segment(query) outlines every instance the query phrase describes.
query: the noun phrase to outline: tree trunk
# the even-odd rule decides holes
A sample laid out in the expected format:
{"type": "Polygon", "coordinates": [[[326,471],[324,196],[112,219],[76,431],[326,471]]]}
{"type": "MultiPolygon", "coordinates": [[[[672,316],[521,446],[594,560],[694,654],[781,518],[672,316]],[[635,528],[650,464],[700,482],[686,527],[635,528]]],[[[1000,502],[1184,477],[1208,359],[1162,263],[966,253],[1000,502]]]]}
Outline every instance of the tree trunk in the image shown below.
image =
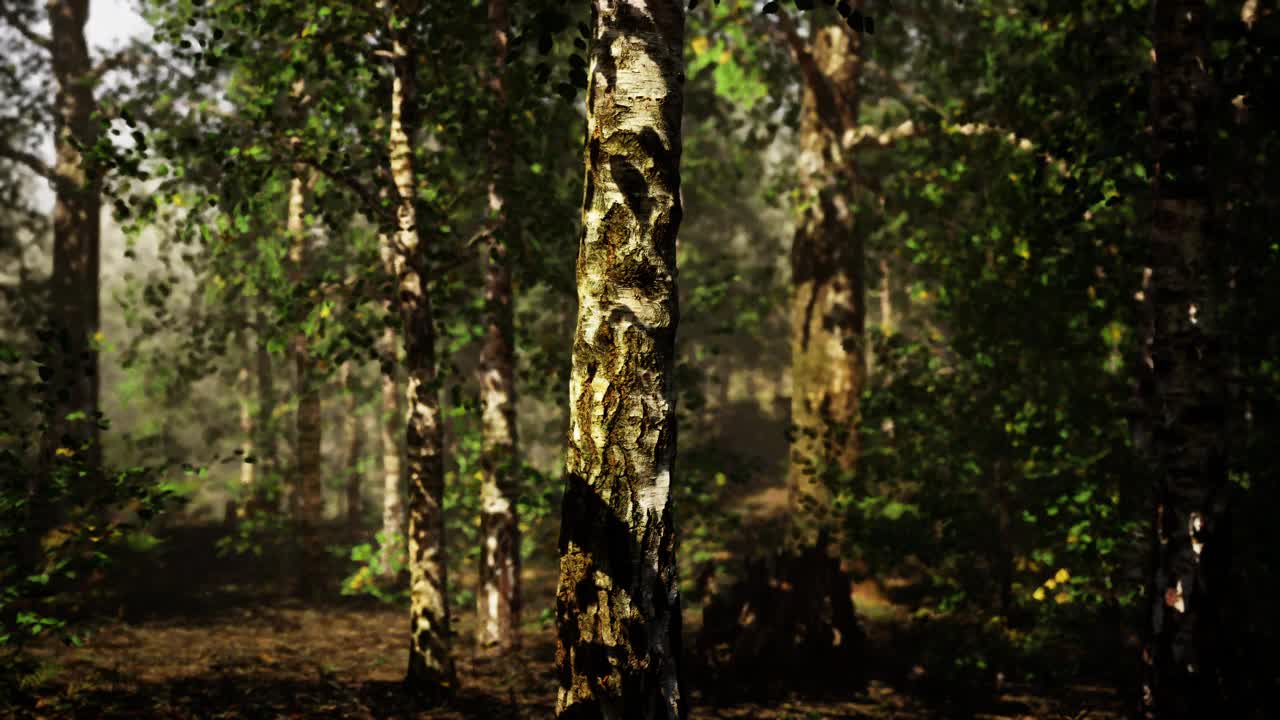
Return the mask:
{"type": "Polygon", "coordinates": [[[676,413],[673,371],[677,322],[676,237],[682,214],[679,192],[683,90],[684,0],[614,2],[594,0],[587,106],[587,148],[583,227],[577,260],[578,316],[572,363],[567,474],[559,544],[560,575],[557,593],[557,717],[564,719],[672,719],[686,716],[688,701],[680,685],[678,669],[682,643],[671,492],[676,451],[676,413]]]}
{"type": "Polygon", "coordinates": [[[853,210],[854,164],[840,144],[846,131],[857,126],[860,63],[857,35],[840,26],[815,27],[807,44],[783,14],[781,24],[803,77],[800,168],[807,209],[798,223],[792,250],[792,434],[788,480],[789,509],[786,547],[766,549],[765,558],[749,558],[743,575],[730,589],[704,608],[700,652],[710,664],[724,668],[720,675],[750,682],[747,691],[771,694],[792,688],[847,688],[858,679],[862,636],[851,598],[852,584],[828,546],[839,528],[833,515],[831,481],[855,471],[858,457],[858,407],[867,372],[864,347],[865,297],[862,239],[855,233],[853,210]]]}
{"type": "Polygon", "coordinates": [[[273,478],[278,470],[275,422],[276,402],[272,359],[263,335],[264,314],[259,310],[255,315],[255,324],[259,329],[256,335],[256,379],[258,399],[258,409],[256,426],[257,436],[255,443],[258,453],[256,458],[259,468],[255,492],[255,509],[274,513],[279,511],[278,492],[273,478]]]}
{"type": "Polygon", "coordinates": [[[240,428],[242,436],[239,498],[235,514],[236,520],[243,520],[249,516],[256,504],[254,500],[259,492],[256,486],[256,459],[254,455],[254,442],[258,433],[254,420],[252,393],[252,372],[249,353],[252,349],[252,341],[246,330],[243,334],[245,357],[237,378],[237,389],[239,393],[240,428]]]}
{"type": "Polygon", "coordinates": [[[1224,706],[1226,640],[1219,594],[1227,575],[1225,510],[1228,488],[1226,453],[1226,397],[1215,293],[1217,264],[1210,252],[1209,119],[1212,85],[1206,30],[1209,12],[1203,0],[1157,0],[1154,13],[1155,65],[1152,106],[1155,165],[1146,359],[1142,378],[1147,404],[1145,448],[1155,486],[1152,572],[1149,588],[1151,626],[1143,653],[1142,713],[1159,720],[1217,716],[1224,706]]]}
{"type": "Polygon", "coordinates": [[[891,275],[891,267],[887,258],[881,258],[879,264],[882,276],[882,285],[879,298],[880,306],[880,326],[882,331],[886,336],[893,333],[896,328],[893,311],[891,275]]]}
{"type": "Polygon", "coordinates": [[[485,279],[486,333],[481,351],[479,367],[484,449],[481,494],[481,557],[477,603],[477,641],[481,647],[494,647],[506,650],[518,645],[520,600],[519,591],[520,546],[516,500],[518,477],[520,468],[517,439],[512,277],[506,257],[510,228],[505,207],[505,186],[510,175],[510,144],[507,132],[506,60],[509,29],[506,0],[488,0],[489,20],[495,58],[489,82],[494,108],[488,136],[490,222],[485,279]]]}
{"type": "Polygon", "coordinates": [[[852,474],[856,469],[859,445],[857,429],[859,402],[867,374],[864,345],[865,296],[862,241],[854,226],[852,191],[854,172],[852,160],[842,156],[839,143],[845,129],[856,127],[860,66],[856,35],[840,27],[830,26],[815,31],[810,59],[800,59],[806,67],[800,135],[802,182],[809,205],[797,228],[792,249],[792,428],[789,480],[793,542],[804,548],[814,543],[822,532],[832,530],[830,479],[839,474],[852,474]]]}
{"type": "Polygon", "coordinates": [[[362,492],[363,486],[363,475],[359,466],[363,450],[363,431],[359,415],[357,389],[352,375],[351,362],[344,362],[341,368],[341,379],[346,397],[346,406],[344,416],[344,426],[346,430],[347,450],[345,465],[346,473],[345,491],[347,527],[354,532],[360,528],[363,514],[362,492]]]}
{"type": "MultiPolygon", "coordinates": [[[[383,486],[384,490],[382,521],[382,565],[384,569],[384,579],[391,579],[396,574],[391,570],[405,543],[405,533],[401,452],[400,415],[400,389],[396,374],[396,365],[398,340],[394,329],[388,327],[384,332],[384,342],[390,365],[384,366],[381,381],[381,415],[379,425],[382,450],[383,486]]],[[[384,246],[389,249],[391,243],[387,239],[384,246]]]]}
{"type": "Polygon", "coordinates": [[[51,31],[49,48],[57,87],[55,101],[56,119],[54,183],[52,292],[51,322],[55,349],[50,360],[49,390],[51,413],[43,450],[48,458],[60,447],[86,452],[89,463],[96,467],[101,461],[100,435],[97,423],[99,384],[96,334],[99,327],[100,207],[100,185],[84,154],[99,139],[99,125],[92,117],[95,107],[91,77],[92,67],[84,32],[88,14],[88,0],[49,0],[47,7],[51,31]],[[71,413],[83,413],[78,419],[67,420],[71,413]]]}
{"type": "MultiPolygon", "coordinates": [[[[293,490],[295,516],[302,550],[297,590],[307,596],[317,590],[324,550],[318,533],[323,511],[323,490],[321,478],[322,409],[317,364],[311,356],[305,335],[299,332],[294,337],[293,350],[296,374],[295,390],[298,400],[296,419],[296,448],[293,490]]],[[[299,174],[293,178],[290,188],[287,230],[291,240],[290,255],[292,280],[295,285],[302,283],[308,242],[304,224],[305,196],[304,179],[299,174]]]]}
{"type": "Polygon", "coordinates": [[[416,58],[411,47],[413,18],[419,12],[414,0],[404,0],[395,4],[395,15],[409,24],[391,28],[394,75],[391,103],[390,160],[396,198],[398,229],[394,238],[392,255],[406,352],[407,387],[408,536],[411,618],[409,663],[406,681],[412,693],[432,703],[450,697],[456,688],[456,676],[451,652],[445,554],[443,441],[435,351],[434,321],[427,282],[429,266],[417,224],[417,179],[414,173],[412,140],[416,134],[415,102],[416,58]]]}

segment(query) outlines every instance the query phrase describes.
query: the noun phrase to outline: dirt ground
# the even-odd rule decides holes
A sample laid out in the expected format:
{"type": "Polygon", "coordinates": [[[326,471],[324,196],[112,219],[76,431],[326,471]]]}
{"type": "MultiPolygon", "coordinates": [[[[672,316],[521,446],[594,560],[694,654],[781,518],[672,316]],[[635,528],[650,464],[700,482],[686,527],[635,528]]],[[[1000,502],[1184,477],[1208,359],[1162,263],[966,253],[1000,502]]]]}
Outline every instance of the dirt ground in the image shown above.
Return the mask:
{"type": "MultiPolygon", "coordinates": [[[[550,600],[551,572],[530,568],[525,645],[519,652],[495,658],[476,654],[468,641],[472,617],[464,608],[455,619],[460,693],[450,708],[416,708],[399,685],[407,662],[406,611],[366,598],[329,597],[303,603],[261,581],[279,572],[279,563],[216,558],[212,549],[218,528],[181,532],[160,551],[146,554],[146,562],[117,572],[118,587],[97,608],[88,640],[79,648],[48,641],[34,648],[40,667],[24,681],[30,698],[7,718],[158,718],[180,720],[311,718],[515,719],[552,717],[555,692],[552,630],[537,619],[538,610],[550,600]]],[[[694,685],[692,719],[831,720],[849,718],[920,720],[927,718],[1097,720],[1120,717],[1115,691],[1083,684],[1050,692],[1007,687],[977,703],[959,704],[942,694],[924,691],[909,678],[875,673],[867,688],[817,699],[792,698],[760,704],[704,695],[694,685]]],[[[335,559],[333,571],[338,578],[345,567],[335,559]]],[[[892,612],[876,622],[891,622],[892,612]]]]}

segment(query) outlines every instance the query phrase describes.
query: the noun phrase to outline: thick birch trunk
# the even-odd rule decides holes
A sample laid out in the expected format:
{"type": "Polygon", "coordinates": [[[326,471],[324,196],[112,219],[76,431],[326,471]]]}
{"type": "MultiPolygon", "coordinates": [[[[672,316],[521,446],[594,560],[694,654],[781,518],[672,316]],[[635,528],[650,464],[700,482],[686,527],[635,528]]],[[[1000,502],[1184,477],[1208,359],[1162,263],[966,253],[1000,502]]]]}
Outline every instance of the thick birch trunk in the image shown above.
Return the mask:
{"type": "MultiPolygon", "coordinates": [[[[404,26],[391,28],[394,76],[391,102],[390,155],[399,226],[394,238],[392,254],[406,354],[407,386],[408,532],[408,557],[410,576],[410,652],[406,682],[415,695],[432,702],[452,696],[457,684],[451,651],[444,542],[443,496],[444,492],[443,441],[435,352],[434,321],[427,282],[428,262],[417,224],[417,179],[414,171],[411,139],[417,134],[414,110],[416,59],[411,48],[412,32],[404,26]]],[[[409,27],[418,8],[412,0],[393,3],[398,21],[409,18],[409,27]]]]}
{"type": "Polygon", "coordinates": [[[572,363],[567,474],[560,539],[560,577],[557,592],[557,666],[560,686],[556,706],[558,718],[618,720],[674,719],[686,715],[688,700],[680,685],[681,626],[671,494],[676,450],[676,414],[673,372],[677,319],[676,238],[681,218],[680,174],[684,12],[683,0],[594,0],[588,98],[586,178],[582,233],[577,261],[578,317],[572,363]]]}
{"type": "Polygon", "coordinates": [[[1163,719],[1217,716],[1224,708],[1225,642],[1220,589],[1225,586],[1229,557],[1225,549],[1226,495],[1228,491],[1225,430],[1227,417],[1222,344],[1218,332],[1214,294],[1216,265],[1210,251],[1209,106],[1213,91],[1206,31],[1210,12],[1203,0],[1157,0],[1154,10],[1155,65],[1152,108],[1156,166],[1147,319],[1149,323],[1143,382],[1148,408],[1144,440],[1155,483],[1152,575],[1150,580],[1151,624],[1143,654],[1142,711],[1145,717],[1163,719]]]}
{"type": "MultiPolygon", "coordinates": [[[[296,447],[293,495],[302,553],[298,582],[298,591],[305,595],[316,591],[323,550],[318,530],[323,511],[321,472],[322,414],[320,390],[315,361],[310,354],[305,335],[299,332],[294,338],[295,390],[298,400],[296,419],[296,447]]],[[[305,183],[300,175],[293,178],[290,188],[287,229],[291,241],[290,260],[294,283],[302,283],[307,249],[307,236],[304,224],[305,198],[305,183]]]]}
{"type": "Polygon", "coordinates": [[[852,190],[854,171],[852,158],[842,156],[839,143],[845,129],[857,126],[859,63],[856,35],[833,25],[815,31],[810,59],[800,61],[806,66],[801,125],[803,187],[810,203],[796,230],[792,251],[792,427],[789,480],[794,542],[803,548],[816,543],[821,532],[832,530],[830,478],[837,474],[852,474],[856,469],[859,447],[857,427],[859,402],[865,383],[866,364],[864,344],[865,290],[863,243],[854,225],[852,190]]]}
{"type": "Polygon", "coordinates": [[[495,63],[489,79],[495,114],[489,128],[489,203],[490,221],[485,278],[486,332],[480,358],[479,377],[483,410],[484,474],[481,490],[481,556],[477,602],[477,640],[480,646],[509,649],[518,645],[520,548],[516,499],[519,462],[517,439],[512,277],[506,256],[510,230],[505,205],[505,184],[510,174],[510,143],[507,134],[507,97],[505,79],[509,28],[506,0],[489,0],[488,8],[495,63]]]}
{"type": "Polygon", "coordinates": [[[55,164],[53,170],[55,197],[53,216],[53,247],[51,328],[55,331],[54,349],[49,366],[53,374],[49,381],[51,414],[43,448],[49,457],[60,447],[76,450],[88,443],[87,460],[95,466],[102,460],[97,421],[99,385],[96,333],[99,327],[100,189],[81,148],[90,149],[97,141],[100,130],[92,115],[95,109],[91,76],[92,67],[84,32],[88,14],[88,0],[50,0],[47,6],[50,28],[50,50],[56,87],[55,164]],[[79,420],[67,420],[70,413],[84,413],[79,420]]]}

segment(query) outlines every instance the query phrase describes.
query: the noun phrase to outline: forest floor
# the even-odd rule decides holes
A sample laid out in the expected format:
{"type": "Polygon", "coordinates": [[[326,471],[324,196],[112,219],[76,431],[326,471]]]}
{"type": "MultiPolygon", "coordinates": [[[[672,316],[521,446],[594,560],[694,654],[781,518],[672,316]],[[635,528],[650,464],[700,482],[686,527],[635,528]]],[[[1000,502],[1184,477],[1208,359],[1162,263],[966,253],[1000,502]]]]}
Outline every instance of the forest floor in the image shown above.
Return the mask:
{"type": "MultiPolygon", "coordinates": [[[[205,527],[171,529],[162,547],[139,556],[137,565],[121,563],[106,602],[96,601],[91,633],[80,648],[48,640],[33,649],[39,666],[26,678],[24,708],[11,711],[14,718],[114,718],[217,719],[333,718],[338,719],[412,718],[433,720],[551,718],[555,693],[553,631],[530,609],[521,651],[498,657],[485,657],[461,642],[456,653],[461,690],[451,707],[431,710],[415,708],[399,685],[407,662],[406,613],[401,607],[337,594],[304,603],[262,578],[281,577],[279,561],[217,557],[212,547],[222,529],[205,527]]],[[[954,695],[924,687],[905,672],[883,672],[860,691],[819,699],[791,698],[769,702],[740,702],[722,697],[703,697],[695,686],[691,718],[785,720],[883,719],[1102,720],[1121,717],[1115,691],[1086,683],[1051,690],[1009,687],[985,695],[979,703],[957,702],[954,695]]],[[[898,622],[902,614],[881,609],[867,620],[874,654],[895,653],[893,634],[876,625],[898,622]]],[[[549,603],[555,579],[552,567],[527,569],[529,606],[535,609],[549,603]]],[[[464,611],[454,620],[459,639],[469,637],[472,615],[464,611]]],[[[885,666],[913,667],[910,658],[899,658],[885,666]]],[[[334,578],[351,568],[334,559],[334,578]]]]}

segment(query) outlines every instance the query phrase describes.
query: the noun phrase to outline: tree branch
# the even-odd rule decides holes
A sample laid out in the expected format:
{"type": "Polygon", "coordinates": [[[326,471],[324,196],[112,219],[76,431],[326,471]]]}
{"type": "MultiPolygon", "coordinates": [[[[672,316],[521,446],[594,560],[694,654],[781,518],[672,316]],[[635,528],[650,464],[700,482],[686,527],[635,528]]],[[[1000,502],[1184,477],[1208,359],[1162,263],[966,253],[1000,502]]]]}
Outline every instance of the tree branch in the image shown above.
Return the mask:
{"type": "Polygon", "coordinates": [[[0,157],[25,166],[37,174],[51,181],[55,180],[55,175],[53,169],[38,157],[24,151],[0,145],[0,157]]]}
{"type": "Polygon", "coordinates": [[[124,66],[137,64],[139,60],[134,47],[126,47],[105,58],[100,62],[87,74],[86,79],[91,85],[96,85],[106,73],[124,66]]]}
{"type": "Polygon", "coordinates": [[[2,18],[20,34],[28,40],[39,47],[52,52],[52,40],[45,36],[41,35],[30,28],[25,22],[21,20],[11,8],[6,8],[0,7],[0,18],[2,18]]]}

